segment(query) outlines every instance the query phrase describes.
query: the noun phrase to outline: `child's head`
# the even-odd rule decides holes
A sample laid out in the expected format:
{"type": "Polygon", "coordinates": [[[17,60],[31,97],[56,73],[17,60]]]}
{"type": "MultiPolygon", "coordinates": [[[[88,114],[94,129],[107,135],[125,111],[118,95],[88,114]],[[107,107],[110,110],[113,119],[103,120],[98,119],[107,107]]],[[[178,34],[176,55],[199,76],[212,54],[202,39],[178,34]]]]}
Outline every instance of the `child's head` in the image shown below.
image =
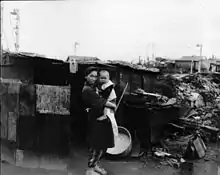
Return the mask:
{"type": "Polygon", "coordinates": [[[99,76],[99,81],[101,84],[105,84],[106,83],[110,80],[110,76],[108,71],[106,70],[101,70],[99,76]]]}

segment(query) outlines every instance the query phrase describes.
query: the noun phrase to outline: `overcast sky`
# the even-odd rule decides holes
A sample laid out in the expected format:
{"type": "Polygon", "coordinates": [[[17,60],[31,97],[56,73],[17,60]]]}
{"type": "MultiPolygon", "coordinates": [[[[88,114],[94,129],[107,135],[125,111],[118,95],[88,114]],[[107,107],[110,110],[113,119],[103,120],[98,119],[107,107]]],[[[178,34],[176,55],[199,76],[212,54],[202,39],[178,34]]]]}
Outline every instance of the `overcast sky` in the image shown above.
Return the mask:
{"type": "Polygon", "coordinates": [[[178,58],[184,55],[199,55],[199,48],[196,48],[196,44],[204,44],[203,55],[210,56],[213,54],[220,56],[220,0],[69,0],[65,1],[50,1],[42,2],[38,1],[28,2],[4,2],[3,24],[4,36],[4,48],[8,47],[14,51],[14,40],[12,27],[14,26],[15,22],[14,18],[9,15],[13,8],[20,8],[20,51],[33,52],[53,56],[57,56],[64,59],[69,55],[74,55],[74,41],[81,43],[77,50],[77,55],[92,56],[96,56],[104,60],[109,59],[120,59],[130,61],[136,59],[140,56],[145,57],[153,53],[157,56],[172,58],[178,58]]]}

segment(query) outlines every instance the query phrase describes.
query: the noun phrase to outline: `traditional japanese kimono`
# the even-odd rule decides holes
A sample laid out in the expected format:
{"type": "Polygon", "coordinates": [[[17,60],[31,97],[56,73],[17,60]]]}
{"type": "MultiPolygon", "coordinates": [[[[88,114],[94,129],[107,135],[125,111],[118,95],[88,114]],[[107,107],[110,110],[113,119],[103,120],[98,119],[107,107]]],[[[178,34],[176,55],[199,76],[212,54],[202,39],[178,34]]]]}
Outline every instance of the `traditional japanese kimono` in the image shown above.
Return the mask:
{"type": "Polygon", "coordinates": [[[99,121],[96,119],[103,115],[103,111],[105,107],[105,105],[107,101],[106,99],[100,97],[97,92],[95,87],[90,86],[86,84],[85,84],[83,89],[82,92],[82,98],[84,102],[86,108],[89,108],[88,112],[89,124],[89,147],[95,150],[107,150],[107,148],[111,148],[114,147],[114,137],[111,123],[109,119],[109,118],[99,121]]]}

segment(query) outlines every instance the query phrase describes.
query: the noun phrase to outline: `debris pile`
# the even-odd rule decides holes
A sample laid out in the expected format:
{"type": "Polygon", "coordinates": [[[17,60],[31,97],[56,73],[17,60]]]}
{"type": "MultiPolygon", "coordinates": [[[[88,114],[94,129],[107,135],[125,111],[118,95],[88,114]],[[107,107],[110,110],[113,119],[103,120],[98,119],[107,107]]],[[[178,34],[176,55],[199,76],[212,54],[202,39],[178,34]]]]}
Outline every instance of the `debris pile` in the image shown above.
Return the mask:
{"type": "Polygon", "coordinates": [[[203,76],[199,74],[192,74],[181,77],[169,75],[163,78],[164,82],[170,85],[175,93],[177,101],[182,107],[183,105],[191,109],[181,118],[186,118],[195,122],[202,125],[208,125],[208,126],[220,128],[220,84],[217,83],[220,82],[220,77],[208,75],[209,76],[203,76]]]}
{"type": "Polygon", "coordinates": [[[189,160],[194,160],[198,159],[205,158],[207,149],[206,145],[203,140],[202,137],[198,131],[196,133],[190,134],[186,132],[185,135],[178,136],[175,132],[174,134],[170,134],[170,136],[165,138],[161,141],[162,143],[160,147],[154,147],[152,150],[154,154],[154,159],[159,160],[161,166],[162,165],[167,165],[175,168],[179,168],[181,164],[186,162],[189,160]],[[171,136],[176,136],[176,138],[175,138],[171,136]]]}
{"type": "MultiPolygon", "coordinates": [[[[202,106],[206,105],[210,105],[215,104],[215,100],[220,96],[220,92],[219,85],[214,82],[215,81],[210,81],[205,77],[202,76],[198,74],[193,74],[182,78],[180,81],[179,88],[177,89],[178,93],[178,97],[179,96],[183,99],[188,98],[191,102],[195,102],[198,98],[202,96],[202,98],[200,98],[200,102],[202,99],[203,101],[204,102],[202,106]]],[[[198,106],[197,106],[195,107],[200,107],[198,106]]]]}
{"type": "Polygon", "coordinates": [[[154,152],[154,157],[160,158],[160,163],[163,165],[169,165],[178,168],[185,160],[192,159],[204,158],[207,150],[206,143],[212,141],[216,142],[219,138],[220,128],[220,76],[213,76],[209,75],[205,76],[200,74],[192,74],[190,75],[186,75],[179,77],[176,75],[170,75],[162,77],[161,81],[165,84],[169,85],[172,89],[173,94],[175,94],[175,98],[165,100],[167,105],[171,101],[176,102],[171,104],[179,105],[181,107],[185,107],[185,111],[179,117],[178,121],[169,124],[172,128],[176,128],[167,131],[163,130],[163,137],[160,142],[160,145],[158,145],[151,150],[154,152]]]}

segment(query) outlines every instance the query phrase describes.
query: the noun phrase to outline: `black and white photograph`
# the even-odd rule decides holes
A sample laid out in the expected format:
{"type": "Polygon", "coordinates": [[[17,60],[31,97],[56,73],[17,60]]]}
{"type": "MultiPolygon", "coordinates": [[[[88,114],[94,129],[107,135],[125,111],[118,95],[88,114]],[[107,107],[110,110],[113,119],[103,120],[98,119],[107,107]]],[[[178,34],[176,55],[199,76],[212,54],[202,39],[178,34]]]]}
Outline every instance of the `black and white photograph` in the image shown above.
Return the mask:
{"type": "Polygon", "coordinates": [[[0,142],[1,158],[0,175],[6,175],[220,175],[220,0],[34,0],[6,0],[2,0],[1,6],[0,99],[0,142]]]}

